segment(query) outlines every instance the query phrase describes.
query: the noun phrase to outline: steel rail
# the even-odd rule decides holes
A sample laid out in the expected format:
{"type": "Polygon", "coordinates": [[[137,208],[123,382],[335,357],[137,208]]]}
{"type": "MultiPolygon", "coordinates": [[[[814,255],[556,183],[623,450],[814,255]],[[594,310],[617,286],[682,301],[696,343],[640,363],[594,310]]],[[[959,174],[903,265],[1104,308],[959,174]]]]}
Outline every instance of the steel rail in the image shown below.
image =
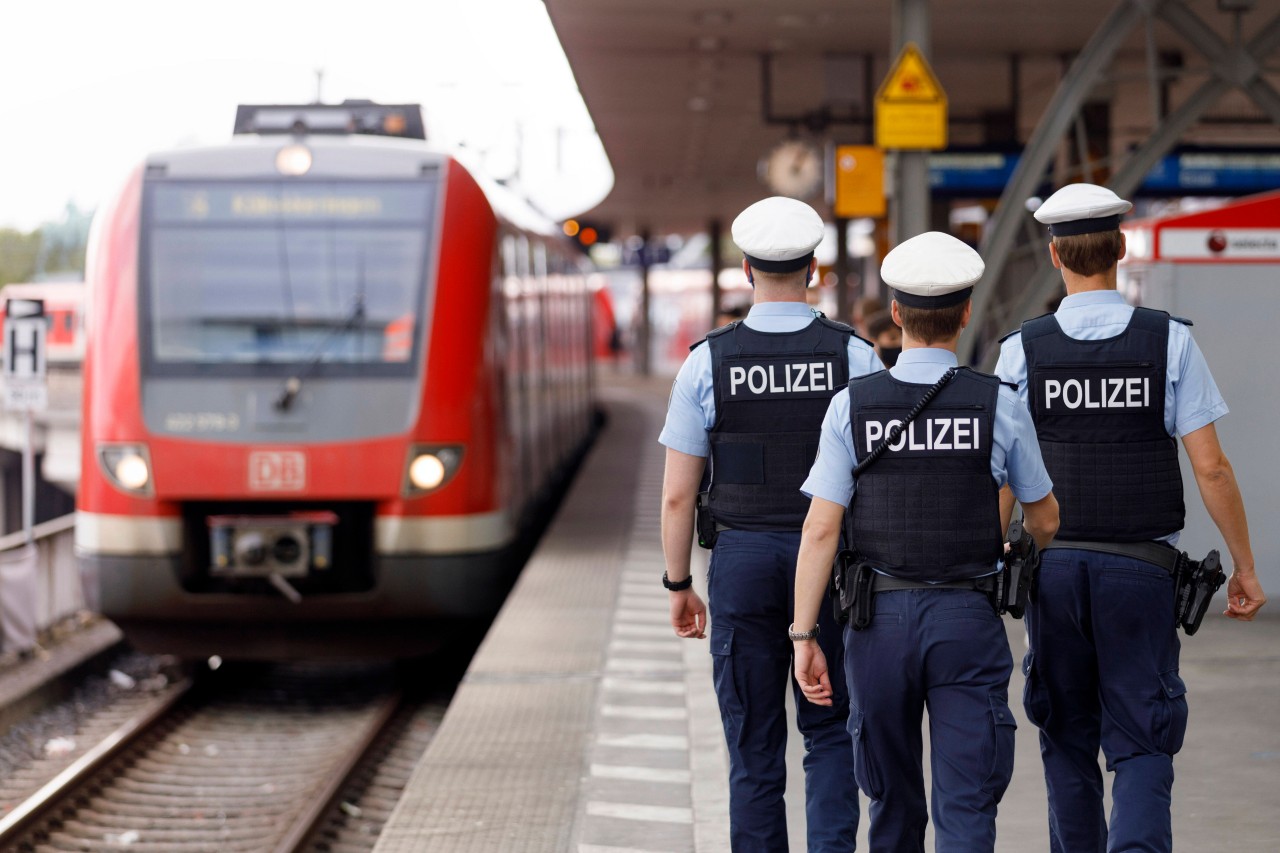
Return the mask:
{"type": "Polygon", "coordinates": [[[168,694],[129,720],[89,750],[0,820],[0,849],[10,849],[73,790],[86,782],[151,729],[172,710],[174,706],[188,695],[194,684],[191,679],[183,679],[168,694]]]}
{"type": "Polygon", "coordinates": [[[402,694],[396,690],[383,701],[382,707],[366,721],[362,734],[333,768],[324,784],[310,800],[310,804],[294,821],[273,849],[274,853],[294,853],[303,849],[303,845],[320,829],[321,824],[329,815],[352,774],[401,706],[402,694]]]}

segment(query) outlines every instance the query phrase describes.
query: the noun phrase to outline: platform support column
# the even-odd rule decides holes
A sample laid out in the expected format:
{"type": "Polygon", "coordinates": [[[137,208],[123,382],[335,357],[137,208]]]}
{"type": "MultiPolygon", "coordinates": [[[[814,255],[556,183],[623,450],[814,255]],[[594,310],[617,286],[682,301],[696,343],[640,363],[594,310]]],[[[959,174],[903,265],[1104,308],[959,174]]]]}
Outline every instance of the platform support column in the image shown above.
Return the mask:
{"type": "Polygon", "coordinates": [[[651,337],[651,297],[649,275],[651,262],[650,257],[650,246],[651,234],[647,228],[639,233],[642,243],[640,252],[641,296],[640,314],[637,326],[637,354],[636,367],[639,374],[643,376],[649,376],[652,370],[651,337]]]}
{"type": "Polygon", "coordinates": [[[836,320],[846,323],[852,323],[852,298],[850,278],[850,266],[848,240],[849,219],[837,217],[834,222],[836,233],[836,253],[834,267],[834,274],[836,278],[836,320]]]}
{"type": "Polygon", "coordinates": [[[708,224],[708,230],[711,280],[710,285],[710,299],[711,315],[709,328],[715,328],[717,324],[717,319],[721,310],[721,301],[722,295],[718,277],[723,265],[722,249],[723,227],[720,219],[713,219],[708,224]]]}
{"type": "MultiPolygon", "coordinates": [[[[893,245],[929,230],[930,196],[928,165],[928,151],[898,151],[896,157],[892,234],[893,245]]],[[[893,11],[892,56],[898,56],[906,44],[914,42],[922,54],[928,59],[931,39],[928,0],[895,0],[893,11]]]]}

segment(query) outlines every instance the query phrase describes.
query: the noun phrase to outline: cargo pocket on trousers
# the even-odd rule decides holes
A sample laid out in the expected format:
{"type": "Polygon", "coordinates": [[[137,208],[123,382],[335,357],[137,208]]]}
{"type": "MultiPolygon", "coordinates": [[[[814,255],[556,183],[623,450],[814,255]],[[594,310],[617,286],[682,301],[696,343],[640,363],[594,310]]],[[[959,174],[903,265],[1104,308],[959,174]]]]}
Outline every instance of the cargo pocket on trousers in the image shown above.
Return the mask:
{"type": "Polygon", "coordinates": [[[727,626],[718,626],[713,623],[710,636],[710,651],[713,657],[713,680],[726,736],[732,740],[741,729],[744,708],[739,696],[737,681],[734,670],[733,645],[734,628],[727,626]]]}
{"type": "Polygon", "coordinates": [[[1050,708],[1048,692],[1044,686],[1036,665],[1034,651],[1028,651],[1024,657],[1022,670],[1025,680],[1023,691],[1023,705],[1029,721],[1038,728],[1044,728],[1049,716],[1050,708]]]}
{"type": "Polygon", "coordinates": [[[870,747],[870,740],[865,729],[865,720],[863,712],[852,706],[848,724],[854,751],[854,769],[855,779],[860,789],[872,800],[881,800],[883,795],[882,781],[870,747]]]}
{"type": "Polygon", "coordinates": [[[1162,752],[1171,756],[1177,753],[1182,747],[1188,720],[1188,706],[1185,698],[1186,687],[1176,668],[1159,674],[1163,703],[1165,710],[1163,730],[1155,733],[1157,740],[1161,745],[1162,752]]]}
{"type": "Polygon", "coordinates": [[[1014,761],[1015,735],[1017,724],[1004,696],[991,695],[989,699],[990,706],[991,746],[989,771],[982,788],[992,795],[995,802],[999,803],[1011,780],[1014,761]]]}

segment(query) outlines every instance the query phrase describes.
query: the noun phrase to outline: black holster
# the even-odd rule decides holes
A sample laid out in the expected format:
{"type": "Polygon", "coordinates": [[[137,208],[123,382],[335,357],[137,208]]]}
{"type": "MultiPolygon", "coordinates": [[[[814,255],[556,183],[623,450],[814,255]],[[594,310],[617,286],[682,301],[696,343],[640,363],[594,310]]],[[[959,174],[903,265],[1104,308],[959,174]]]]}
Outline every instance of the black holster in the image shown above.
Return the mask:
{"type": "Polygon", "coordinates": [[[999,616],[1007,613],[1017,619],[1022,619],[1029,601],[1033,600],[1040,561],[1040,552],[1033,538],[1024,528],[1020,519],[1011,523],[1007,537],[1010,548],[1005,554],[1002,570],[997,574],[995,587],[991,594],[993,606],[999,616]]]}
{"type": "Polygon", "coordinates": [[[1175,621],[1188,636],[1194,635],[1198,630],[1207,612],[1213,596],[1226,580],[1226,575],[1221,567],[1219,551],[1212,549],[1202,561],[1191,560],[1185,552],[1180,553],[1174,573],[1175,591],[1175,621]]]}
{"type": "Polygon", "coordinates": [[[705,549],[714,549],[718,531],[709,505],[709,491],[704,491],[697,494],[695,505],[695,530],[699,546],[705,549]]]}
{"type": "Polygon", "coordinates": [[[874,613],[874,596],[873,587],[875,572],[855,551],[844,549],[839,552],[836,558],[833,573],[833,589],[836,621],[842,624],[848,623],[853,630],[863,630],[870,626],[874,613]]]}

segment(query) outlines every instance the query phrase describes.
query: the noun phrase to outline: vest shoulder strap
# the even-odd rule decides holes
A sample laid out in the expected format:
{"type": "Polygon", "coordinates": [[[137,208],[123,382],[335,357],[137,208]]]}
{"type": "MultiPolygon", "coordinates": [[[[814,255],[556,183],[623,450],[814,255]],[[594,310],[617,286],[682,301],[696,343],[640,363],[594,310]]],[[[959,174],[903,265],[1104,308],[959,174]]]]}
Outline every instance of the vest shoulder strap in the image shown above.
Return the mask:
{"type": "Polygon", "coordinates": [[[735,320],[735,321],[711,331],[702,339],[694,343],[689,347],[690,351],[707,342],[711,339],[731,332],[742,320],[735,320]]]}
{"type": "Polygon", "coordinates": [[[815,316],[816,321],[827,327],[837,331],[855,334],[852,327],[844,323],[831,319],[820,313],[815,316]]]}
{"type": "Polygon", "coordinates": [[[1058,333],[1061,329],[1053,313],[1047,313],[1026,321],[1022,325],[1020,329],[1022,333],[1024,346],[1031,340],[1049,335],[1058,333]]]}
{"type": "Polygon", "coordinates": [[[993,386],[1004,384],[1000,378],[994,374],[984,372],[970,366],[962,365],[957,367],[957,372],[961,375],[965,375],[986,385],[993,386]]]}
{"type": "Polygon", "coordinates": [[[1167,334],[1170,316],[1167,312],[1143,307],[1136,307],[1130,322],[1130,328],[1151,332],[1161,335],[1167,334]]]}
{"type": "Polygon", "coordinates": [[[847,384],[852,399],[852,397],[856,388],[862,385],[885,381],[890,375],[888,370],[880,370],[858,376],[851,376],[847,384]]]}
{"type": "Polygon", "coordinates": [[[828,328],[848,335],[874,348],[874,343],[861,336],[850,326],[844,323],[827,318],[825,315],[819,315],[814,319],[819,323],[828,328]]]}

